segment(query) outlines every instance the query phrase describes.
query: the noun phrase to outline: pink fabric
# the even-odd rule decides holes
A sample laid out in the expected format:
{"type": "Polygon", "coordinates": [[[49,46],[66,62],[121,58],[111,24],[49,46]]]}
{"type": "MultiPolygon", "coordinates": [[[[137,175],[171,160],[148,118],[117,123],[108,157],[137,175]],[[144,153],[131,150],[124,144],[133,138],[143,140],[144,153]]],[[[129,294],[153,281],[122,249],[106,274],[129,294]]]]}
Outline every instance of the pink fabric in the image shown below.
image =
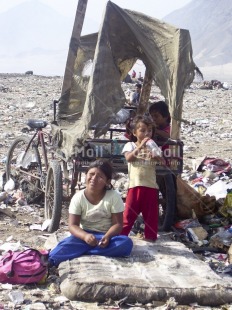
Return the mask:
{"type": "Polygon", "coordinates": [[[170,124],[169,124],[164,128],[158,128],[161,130],[165,132],[170,134],[171,128],[170,124]]]}
{"type": "Polygon", "coordinates": [[[217,174],[226,173],[231,171],[231,167],[230,163],[218,158],[211,158],[207,157],[201,162],[202,170],[208,170],[216,173],[217,174]]]}
{"type": "MultiPolygon", "coordinates": [[[[161,130],[169,134],[170,134],[171,128],[169,123],[165,128],[158,128],[161,130]]],[[[163,145],[161,148],[163,152],[165,149],[169,149],[169,145],[163,145]]]]}
{"type": "Polygon", "coordinates": [[[125,210],[123,216],[123,229],[121,233],[123,235],[128,235],[132,228],[136,219],[140,212],[142,213],[145,225],[144,235],[146,239],[157,240],[158,224],[158,189],[150,188],[142,186],[137,186],[139,187],[130,188],[127,195],[126,202],[125,210]]]}
{"type": "Polygon", "coordinates": [[[10,250],[1,258],[0,263],[0,283],[19,284],[37,283],[47,274],[48,270],[48,251],[40,251],[33,249],[29,249],[22,251],[15,252],[10,250]]]}
{"type": "MultiPolygon", "coordinates": [[[[159,142],[164,143],[167,141],[167,138],[164,138],[160,136],[155,134],[153,138],[156,143],[158,142],[159,144],[159,142]]],[[[170,136],[171,127],[169,123],[166,127],[162,128],[158,128],[158,129],[163,131],[169,134],[170,136]]],[[[163,145],[161,148],[163,152],[164,150],[169,148],[169,145],[163,145]]]]}

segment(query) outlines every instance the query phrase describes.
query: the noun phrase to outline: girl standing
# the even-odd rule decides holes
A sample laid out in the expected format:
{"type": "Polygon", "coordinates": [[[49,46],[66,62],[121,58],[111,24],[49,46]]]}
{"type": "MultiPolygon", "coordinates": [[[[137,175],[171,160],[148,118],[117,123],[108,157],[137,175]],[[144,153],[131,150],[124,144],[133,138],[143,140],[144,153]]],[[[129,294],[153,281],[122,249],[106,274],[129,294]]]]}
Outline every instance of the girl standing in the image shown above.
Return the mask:
{"type": "Polygon", "coordinates": [[[128,235],[130,232],[132,227],[140,212],[142,213],[145,225],[144,235],[144,239],[148,241],[154,241],[157,239],[158,225],[158,186],[156,180],[156,170],[155,168],[156,160],[163,160],[159,157],[152,158],[151,152],[149,150],[146,146],[147,141],[152,138],[153,132],[153,123],[151,119],[147,117],[138,116],[134,120],[132,125],[133,135],[137,138],[137,142],[130,142],[126,143],[122,151],[128,163],[129,187],[126,202],[125,210],[123,216],[123,229],[121,233],[123,235],[128,235]]]}

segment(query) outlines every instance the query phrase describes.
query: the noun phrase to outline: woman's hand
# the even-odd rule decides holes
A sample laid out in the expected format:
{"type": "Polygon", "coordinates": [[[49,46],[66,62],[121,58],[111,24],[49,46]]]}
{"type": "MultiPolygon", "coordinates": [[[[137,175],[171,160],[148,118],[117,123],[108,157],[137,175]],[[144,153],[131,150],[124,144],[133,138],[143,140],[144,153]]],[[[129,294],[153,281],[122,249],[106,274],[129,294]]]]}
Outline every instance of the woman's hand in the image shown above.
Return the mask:
{"type": "Polygon", "coordinates": [[[89,245],[93,246],[93,247],[98,245],[98,241],[93,234],[87,233],[84,238],[84,241],[89,245]]]}
{"type": "Polygon", "coordinates": [[[104,235],[100,241],[99,240],[98,246],[102,248],[103,248],[107,247],[110,241],[110,238],[109,237],[105,235],[105,237],[104,235]]]}
{"type": "Polygon", "coordinates": [[[112,213],[111,215],[112,225],[109,229],[101,239],[98,244],[98,246],[102,248],[106,248],[109,245],[110,241],[111,238],[120,234],[122,230],[123,226],[123,212],[118,212],[120,213],[112,213]]]}

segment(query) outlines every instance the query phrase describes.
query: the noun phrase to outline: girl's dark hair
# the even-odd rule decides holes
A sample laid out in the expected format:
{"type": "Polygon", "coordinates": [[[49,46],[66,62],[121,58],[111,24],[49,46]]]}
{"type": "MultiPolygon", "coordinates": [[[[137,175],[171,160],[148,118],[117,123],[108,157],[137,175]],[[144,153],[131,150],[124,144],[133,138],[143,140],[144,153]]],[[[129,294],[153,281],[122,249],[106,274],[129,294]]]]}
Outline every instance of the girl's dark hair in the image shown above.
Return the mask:
{"type": "Polygon", "coordinates": [[[145,124],[145,125],[153,127],[154,126],[153,123],[153,119],[152,121],[151,117],[147,116],[143,116],[139,115],[140,116],[136,116],[133,120],[132,124],[132,128],[133,130],[137,128],[138,124],[141,123],[145,124]]]}
{"type": "Polygon", "coordinates": [[[106,176],[107,180],[111,180],[113,175],[113,168],[111,164],[108,160],[103,160],[97,160],[91,163],[90,164],[86,172],[87,174],[89,170],[93,168],[98,168],[106,176]]]}
{"type": "Polygon", "coordinates": [[[167,117],[168,124],[169,122],[170,124],[171,120],[170,114],[168,106],[165,102],[166,101],[160,101],[153,103],[149,108],[149,112],[150,114],[155,111],[160,113],[163,117],[167,117]]]}
{"type": "Polygon", "coordinates": [[[152,137],[154,134],[155,129],[153,120],[148,116],[143,116],[139,115],[141,116],[136,116],[130,124],[130,128],[129,128],[131,136],[130,137],[130,141],[136,142],[137,140],[137,139],[133,134],[133,132],[137,127],[139,123],[142,123],[148,126],[148,127],[152,127],[153,132],[152,133],[152,137]]]}
{"type": "Polygon", "coordinates": [[[138,83],[136,83],[135,86],[140,89],[142,88],[142,84],[138,83]]]}

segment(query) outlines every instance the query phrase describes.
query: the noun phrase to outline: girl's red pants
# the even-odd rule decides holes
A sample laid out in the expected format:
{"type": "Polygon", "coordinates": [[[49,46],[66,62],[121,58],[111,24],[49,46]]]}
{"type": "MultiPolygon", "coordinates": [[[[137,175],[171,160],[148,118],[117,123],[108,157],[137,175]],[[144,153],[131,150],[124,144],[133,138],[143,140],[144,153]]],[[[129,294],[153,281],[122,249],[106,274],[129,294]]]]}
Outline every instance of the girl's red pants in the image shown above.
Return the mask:
{"type": "Polygon", "coordinates": [[[145,187],[141,186],[137,186],[139,187],[130,188],[127,195],[126,202],[125,210],[123,216],[123,229],[120,235],[128,235],[130,232],[138,215],[141,213],[143,217],[145,226],[144,235],[145,238],[155,240],[157,239],[158,225],[158,197],[159,193],[158,189],[145,187]]]}

